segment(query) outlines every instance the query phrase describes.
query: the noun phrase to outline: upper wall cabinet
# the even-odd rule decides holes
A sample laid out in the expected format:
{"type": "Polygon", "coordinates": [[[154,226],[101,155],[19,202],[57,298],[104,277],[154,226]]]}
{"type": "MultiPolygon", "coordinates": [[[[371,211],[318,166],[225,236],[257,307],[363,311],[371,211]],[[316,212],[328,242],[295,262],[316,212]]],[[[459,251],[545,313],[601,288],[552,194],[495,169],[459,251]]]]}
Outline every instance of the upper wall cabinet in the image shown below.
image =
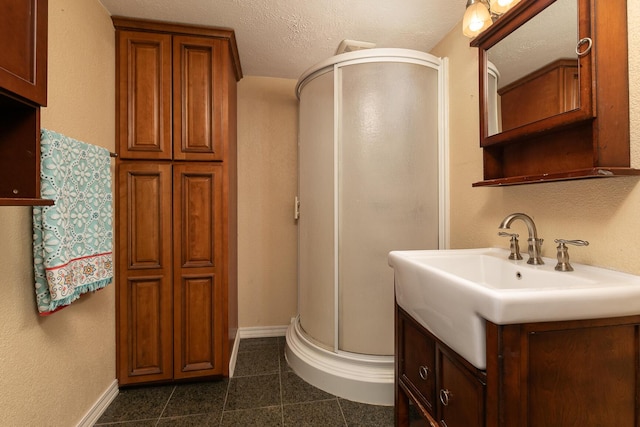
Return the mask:
{"type": "Polygon", "coordinates": [[[0,40],[2,40],[2,49],[0,55],[0,92],[42,106],[47,105],[47,0],[1,0],[0,5],[0,40]]]}
{"type": "Polygon", "coordinates": [[[538,0],[521,2],[470,43],[479,49],[480,99],[480,137],[484,160],[484,179],[473,186],[498,186],[563,180],[640,174],[640,170],[630,168],[627,26],[627,0],[538,0]]]}
{"type": "Polygon", "coordinates": [[[0,202],[0,206],[31,205],[51,205],[54,201],[42,199],[40,192],[40,106],[47,105],[47,27],[48,8],[47,0],[0,0],[0,202]]]}
{"type": "Polygon", "coordinates": [[[119,98],[117,112],[117,120],[119,129],[118,154],[124,159],[221,161],[224,157],[223,148],[224,117],[223,92],[226,86],[225,79],[239,80],[241,76],[237,49],[233,31],[229,30],[166,24],[149,21],[137,21],[124,18],[112,18],[117,31],[118,52],[117,65],[119,98]],[[230,60],[235,73],[230,75],[226,71],[230,60]]]}

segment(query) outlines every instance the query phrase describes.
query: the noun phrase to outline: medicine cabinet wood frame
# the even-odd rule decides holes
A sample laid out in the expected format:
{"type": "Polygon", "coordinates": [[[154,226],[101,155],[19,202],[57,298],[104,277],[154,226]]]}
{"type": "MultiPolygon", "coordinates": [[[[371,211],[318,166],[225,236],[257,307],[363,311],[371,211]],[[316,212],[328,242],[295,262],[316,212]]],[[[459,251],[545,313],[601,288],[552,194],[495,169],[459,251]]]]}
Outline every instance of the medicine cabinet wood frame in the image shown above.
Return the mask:
{"type": "Polygon", "coordinates": [[[52,205],[54,201],[41,198],[40,187],[40,108],[47,105],[47,48],[48,26],[48,0],[0,0],[0,39],[2,43],[0,54],[0,206],[52,205]]]}
{"type": "Polygon", "coordinates": [[[587,37],[594,41],[590,52],[578,58],[580,106],[576,109],[546,118],[492,135],[488,134],[488,99],[487,50],[516,30],[557,0],[522,1],[500,18],[488,29],[471,42],[471,46],[479,48],[480,130],[480,144],[483,149],[484,176],[482,181],[474,183],[473,186],[499,186],[563,180],[632,175],[640,175],[640,170],[630,168],[630,147],[629,124],[627,7],[627,0],[578,0],[578,34],[575,41],[587,37]]]}

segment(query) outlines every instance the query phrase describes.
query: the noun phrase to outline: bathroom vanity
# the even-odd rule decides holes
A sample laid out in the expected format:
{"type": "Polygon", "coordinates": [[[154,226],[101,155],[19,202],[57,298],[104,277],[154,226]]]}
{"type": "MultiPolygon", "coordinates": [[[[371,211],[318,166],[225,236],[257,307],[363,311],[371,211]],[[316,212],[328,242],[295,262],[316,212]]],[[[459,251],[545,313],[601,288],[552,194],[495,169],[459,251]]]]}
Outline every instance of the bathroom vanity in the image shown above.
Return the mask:
{"type": "Polygon", "coordinates": [[[597,267],[574,263],[574,272],[555,271],[555,259],[540,258],[541,264],[530,264],[525,260],[509,260],[509,251],[495,248],[450,250],[396,251],[389,253],[389,265],[394,268],[396,301],[395,336],[396,353],[395,382],[396,426],[408,426],[410,401],[429,426],[439,427],[637,426],[640,422],[639,406],[640,354],[640,277],[597,267]]]}
{"type": "Polygon", "coordinates": [[[640,316],[590,320],[499,325],[486,321],[486,370],[475,368],[396,305],[396,426],[409,426],[409,400],[413,403],[429,425],[453,427],[494,426],[514,427],[541,426],[638,426],[638,389],[640,316]]]}

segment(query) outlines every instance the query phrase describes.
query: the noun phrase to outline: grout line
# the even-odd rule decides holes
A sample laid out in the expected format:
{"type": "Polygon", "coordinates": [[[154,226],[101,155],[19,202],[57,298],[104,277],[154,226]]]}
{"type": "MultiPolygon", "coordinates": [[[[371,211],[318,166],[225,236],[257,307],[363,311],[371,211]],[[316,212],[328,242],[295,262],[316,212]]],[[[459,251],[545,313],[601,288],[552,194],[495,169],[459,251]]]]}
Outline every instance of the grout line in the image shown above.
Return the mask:
{"type": "Polygon", "coordinates": [[[348,424],[346,420],[342,406],[340,403],[340,399],[336,397],[339,408],[342,415],[342,416],[344,423],[345,426],[348,427],[348,424]]]}
{"type": "Polygon", "coordinates": [[[159,417],[157,419],[155,425],[157,427],[161,418],[165,411],[168,404],[176,390],[176,387],[178,386],[174,386],[172,391],[169,397],[165,403],[159,417]]]}
{"type": "Polygon", "coordinates": [[[220,417],[219,426],[222,427],[223,423],[224,416],[226,404],[228,399],[229,391],[231,384],[232,378],[228,378],[227,388],[223,402],[221,413],[220,417]]]}
{"type": "MultiPolygon", "coordinates": [[[[281,349],[278,340],[276,339],[278,362],[278,373],[280,388],[280,400],[281,418],[282,426],[285,427],[284,412],[283,394],[282,375],[282,370],[281,355],[280,353],[281,349]]],[[[281,350],[284,351],[284,348],[281,350]]]]}

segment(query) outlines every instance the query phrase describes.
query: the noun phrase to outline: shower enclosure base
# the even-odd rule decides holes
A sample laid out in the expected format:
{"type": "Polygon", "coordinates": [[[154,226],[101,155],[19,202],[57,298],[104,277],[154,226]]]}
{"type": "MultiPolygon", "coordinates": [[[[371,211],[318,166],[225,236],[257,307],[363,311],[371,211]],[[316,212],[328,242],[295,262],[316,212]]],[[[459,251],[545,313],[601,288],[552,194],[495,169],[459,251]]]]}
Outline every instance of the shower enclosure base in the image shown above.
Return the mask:
{"type": "Polygon", "coordinates": [[[300,325],[298,316],[287,329],[286,336],[285,356],[288,363],[295,373],[308,383],[322,390],[337,396],[353,401],[370,404],[392,406],[394,402],[394,357],[365,355],[345,352],[332,352],[318,346],[305,337],[305,334],[300,325]]]}

